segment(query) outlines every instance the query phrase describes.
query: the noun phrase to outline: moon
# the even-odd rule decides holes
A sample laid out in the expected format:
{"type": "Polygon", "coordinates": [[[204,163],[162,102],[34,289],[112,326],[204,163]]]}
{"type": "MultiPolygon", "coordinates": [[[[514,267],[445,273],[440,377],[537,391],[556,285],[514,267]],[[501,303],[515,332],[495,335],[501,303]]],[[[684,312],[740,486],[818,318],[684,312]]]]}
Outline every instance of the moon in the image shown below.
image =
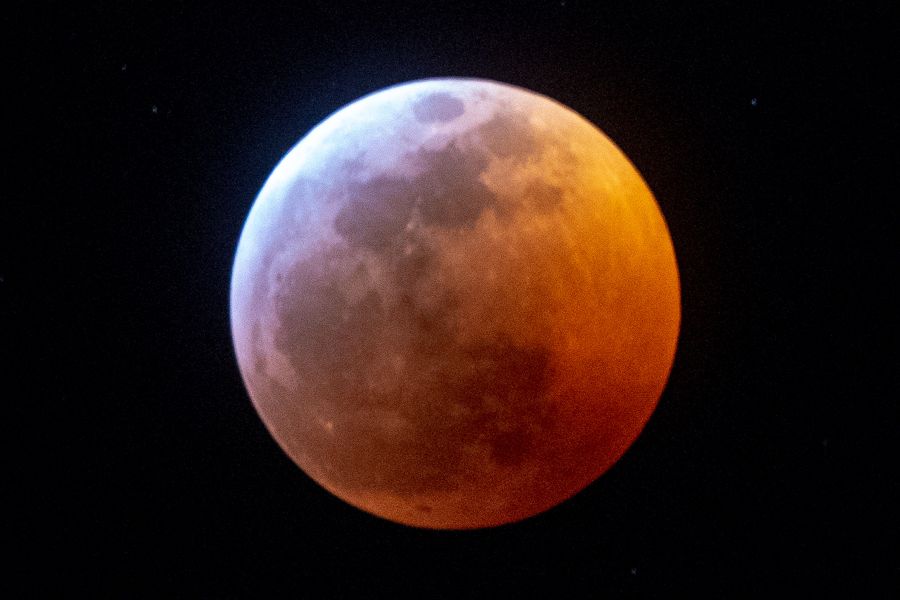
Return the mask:
{"type": "Polygon", "coordinates": [[[482,79],[444,78],[409,82],[370,94],[337,111],[308,133],[279,163],[256,198],[240,236],[233,267],[230,294],[231,327],[238,365],[256,411],[283,451],[321,487],[355,507],[395,522],[430,529],[473,529],[516,522],[552,508],[583,489],[611,467],[635,440],[657,405],[673,363],[680,323],[679,275],[669,230],[650,189],[624,153],[592,123],[557,101],[522,88],[482,79]]]}

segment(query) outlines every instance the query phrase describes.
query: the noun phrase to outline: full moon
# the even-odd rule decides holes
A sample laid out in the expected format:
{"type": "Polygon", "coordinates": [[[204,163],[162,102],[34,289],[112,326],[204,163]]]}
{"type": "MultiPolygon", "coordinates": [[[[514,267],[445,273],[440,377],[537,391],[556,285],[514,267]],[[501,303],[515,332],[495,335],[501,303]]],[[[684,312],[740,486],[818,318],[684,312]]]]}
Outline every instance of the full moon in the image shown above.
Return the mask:
{"type": "Polygon", "coordinates": [[[309,132],[276,166],[252,206],[237,247],[230,289],[231,328],[239,367],[257,413],[284,452],[321,487],[355,507],[401,524],[434,529],[472,529],[514,522],[541,513],[579,492],[611,467],[635,440],[657,405],[672,366],[680,325],[679,275],[667,225],[646,182],[621,150],[593,124],[562,104],[526,89],[486,80],[447,78],[416,81],[378,91],[341,108],[309,132]]]}

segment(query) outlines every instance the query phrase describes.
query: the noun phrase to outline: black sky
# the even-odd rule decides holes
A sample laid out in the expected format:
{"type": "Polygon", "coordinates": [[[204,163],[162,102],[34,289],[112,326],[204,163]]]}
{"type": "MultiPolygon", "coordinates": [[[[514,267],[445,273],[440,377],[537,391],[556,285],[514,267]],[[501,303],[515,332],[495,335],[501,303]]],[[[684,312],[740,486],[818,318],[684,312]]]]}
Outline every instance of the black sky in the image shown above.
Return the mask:
{"type": "Polygon", "coordinates": [[[722,597],[793,590],[810,596],[884,592],[898,587],[896,507],[896,331],[893,325],[897,271],[895,109],[885,91],[896,77],[896,28],[885,5],[832,2],[791,9],[758,2],[712,2],[665,8],[570,0],[538,3],[408,3],[402,8],[370,2],[154,2],[32,3],[6,13],[8,170],[12,183],[3,202],[0,289],[8,374],[12,519],[13,591],[110,591],[118,595],[259,596],[268,591],[308,597],[430,597],[513,596],[533,590],[556,596],[667,596],[681,590],[722,597]],[[566,504],[528,521],[494,530],[452,533],[415,530],[375,519],[328,495],[293,465],[266,432],[243,389],[229,337],[228,291],[231,263],[243,220],[264,179],[287,150],[324,117],[362,95],[406,80],[451,75],[489,78],[530,88],[567,104],[603,129],[632,159],[654,192],[670,227],[682,276],[683,324],[673,372],[658,409],[638,441],[610,472],[566,504]]]}

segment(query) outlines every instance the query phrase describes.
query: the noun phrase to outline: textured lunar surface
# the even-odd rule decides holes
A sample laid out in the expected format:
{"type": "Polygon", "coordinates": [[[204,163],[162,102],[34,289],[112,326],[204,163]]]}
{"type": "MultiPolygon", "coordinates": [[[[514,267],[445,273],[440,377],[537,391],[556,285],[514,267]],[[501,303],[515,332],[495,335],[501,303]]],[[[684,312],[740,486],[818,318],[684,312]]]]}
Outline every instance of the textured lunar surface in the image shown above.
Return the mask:
{"type": "Polygon", "coordinates": [[[405,524],[431,528],[491,527],[536,515],[578,492],[613,465],[638,435],[658,402],[674,358],[680,318],[679,276],[666,224],[648,187],[622,152],[596,127],[563,105],[527,90],[484,80],[434,79],[395,86],[361,99],[327,118],[286,155],[262,188],[242,232],[232,273],[231,322],[238,363],[255,408],[277,442],[305,473],[336,496],[370,513],[405,524]]]}

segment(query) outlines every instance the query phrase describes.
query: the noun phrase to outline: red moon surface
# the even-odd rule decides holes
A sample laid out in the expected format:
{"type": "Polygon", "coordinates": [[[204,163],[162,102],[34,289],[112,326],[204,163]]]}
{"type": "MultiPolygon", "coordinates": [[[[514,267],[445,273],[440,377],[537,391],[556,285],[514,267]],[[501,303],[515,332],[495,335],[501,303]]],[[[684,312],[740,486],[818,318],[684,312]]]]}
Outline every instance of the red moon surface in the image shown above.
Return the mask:
{"type": "Polygon", "coordinates": [[[278,444],[309,477],[346,503],[395,522],[432,529],[470,529],[510,523],[541,513],[574,495],[610,468],[635,440],[656,407],[672,366],[680,325],[680,291],[676,259],[666,223],[647,184],[620,149],[596,127],[566,106],[529,90],[485,80],[448,78],[417,81],[388,88],[360,99],[330,116],[301,140],[274,169],[252,207],[240,237],[231,281],[231,326],[239,368],[256,410],[278,444]]]}

